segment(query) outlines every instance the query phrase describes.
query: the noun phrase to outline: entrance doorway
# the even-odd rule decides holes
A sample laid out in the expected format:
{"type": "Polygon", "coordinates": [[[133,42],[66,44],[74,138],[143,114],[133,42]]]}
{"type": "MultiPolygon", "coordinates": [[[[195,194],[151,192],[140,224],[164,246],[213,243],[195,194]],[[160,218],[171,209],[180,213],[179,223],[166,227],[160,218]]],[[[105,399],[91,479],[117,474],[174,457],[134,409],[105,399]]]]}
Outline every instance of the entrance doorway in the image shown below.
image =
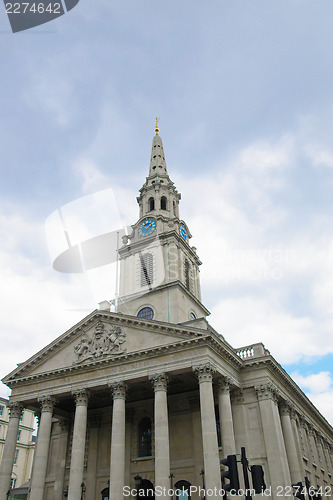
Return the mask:
{"type": "Polygon", "coordinates": [[[103,489],[101,493],[102,497],[102,500],[109,500],[109,489],[108,487],[104,489],[103,489]]]}
{"type": "Polygon", "coordinates": [[[154,488],[152,482],[146,479],[142,479],[139,486],[137,490],[137,500],[149,499],[150,500],[155,499],[154,488]]]}
{"type": "Polygon", "coordinates": [[[177,500],[191,500],[190,492],[190,488],[191,484],[187,481],[185,480],[181,480],[177,482],[176,481],[174,488],[174,489],[179,491],[177,495],[177,500]]]}

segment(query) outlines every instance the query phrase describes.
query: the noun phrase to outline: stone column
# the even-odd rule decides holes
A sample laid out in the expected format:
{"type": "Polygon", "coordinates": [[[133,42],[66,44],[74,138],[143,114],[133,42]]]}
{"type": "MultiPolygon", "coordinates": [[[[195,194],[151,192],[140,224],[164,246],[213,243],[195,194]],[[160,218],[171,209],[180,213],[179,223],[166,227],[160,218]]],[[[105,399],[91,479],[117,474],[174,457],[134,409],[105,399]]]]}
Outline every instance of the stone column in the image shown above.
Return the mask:
{"type": "Polygon", "coordinates": [[[199,395],[189,398],[189,403],[191,410],[192,420],[192,424],[191,431],[193,436],[196,436],[193,440],[193,457],[195,472],[195,479],[194,484],[201,485],[201,478],[200,474],[202,469],[203,463],[202,461],[203,453],[202,434],[201,423],[200,406],[199,395]]]}
{"type": "Polygon", "coordinates": [[[113,396],[112,430],[111,441],[110,479],[110,498],[120,500],[124,498],[123,493],[125,478],[125,404],[126,390],[127,388],[124,382],[116,382],[110,385],[113,396]]]}
{"type": "Polygon", "coordinates": [[[300,434],[302,442],[302,448],[303,454],[307,459],[307,460],[311,461],[311,454],[310,450],[309,445],[307,430],[307,425],[305,420],[304,415],[300,415],[299,426],[300,424],[300,434]]]}
{"type": "Polygon", "coordinates": [[[30,491],[29,496],[29,500],[43,500],[44,496],[44,492],[47,469],[50,440],[52,423],[53,411],[55,400],[52,396],[45,396],[38,399],[41,405],[41,414],[38,432],[38,438],[34,458],[30,491]]]}
{"type": "Polygon", "coordinates": [[[6,499],[6,494],[10,488],[11,476],[13,467],[18,434],[20,419],[23,410],[23,406],[17,402],[9,402],[8,407],[10,414],[9,422],[8,424],[6,440],[3,453],[0,470],[0,499],[6,499]]]}
{"type": "MultiPolygon", "coordinates": [[[[205,481],[206,490],[210,489],[219,491],[221,488],[221,480],[219,456],[217,436],[212,382],[213,368],[208,364],[199,366],[194,369],[198,377],[200,398],[201,419],[203,446],[204,461],[205,481]]],[[[212,500],[220,498],[218,495],[211,495],[208,497],[212,500]]]]}
{"type": "Polygon", "coordinates": [[[297,454],[298,460],[301,476],[303,478],[305,477],[305,473],[303,463],[303,456],[302,449],[300,441],[300,435],[299,422],[298,422],[296,410],[293,408],[291,412],[291,423],[293,431],[297,454]]]}
{"type": "Polygon", "coordinates": [[[225,457],[232,454],[236,453],[234,432],[232,410],[231,411],[230,388],[231,383],[229,379],[224,377],[218,380],[218,403],[219,407],[220,427],[221,434],[222,452],[225,457]]]}
{"type": "Polygon", "coordinates": [[[330,443],[329,447],[329,451],[328,453],[331,464],[331,473],[333,473],[333,447],[330,443]]]}
{"type": "MultiPolygon", "coordinates": [[[[167,402],[167,386],[168,378],[164,373],[162,374],[157,374],[149,377],[153,384],[155,394],[154,405],[154,417],[155,439],[155,486],[157,486],[168,489],[170,488],[170,464],[169,441],[168,411],[167,402]]],[[[161,498],[170,498],[166,495],[162,495],[161,498]]]]}
{"type": "Polygon", "coordinates": [[[329,454],[329,444],[324,438],[323,443],[323,450],[325,458],[325,460],[327,468],[327,473],[331,473],[332,475],[332,469],[331,462],[329,454]]]}
{"type": "Polygon", "coordinates": [[[131,453],[132,433],[134,413],[134,409],[129,409],[126,411],[125,424],[125,480],[125,485],[130,485],[131,477],[131,453]]]}
{"type": "Polygon", "coordinates": [[[247,426],[246,422],[245,409],[244,400],[245,402],[243,391],[242,389],[234,389],[231,394],[232,406],[232,411],[234,431],[235,439],[236,450],[240,451],[241,447],[249,448],[248,441],[247,426]]]}
{"type": "Polygon", "coordinates": [[[57,464],[58,464],[55,474],[54,492],[54,496],[53,500],[63,500],[64,481],[65,477],[66,457],[68,438],[69,423],[68,420],[60,418],[59,421],[59,435],[58,460],[57,464]]]}
{"type": "Polygon", "coordinates": [[[302,480],[302,476],[301,472],[298,458],[296,445],[293,432],[291,420],[291,406],[284,402],[280,407],[280,413],[281,423],[284,440],[286,450],[290,473],[292,483],[296,483],[302,480]]]}
{"type": "Polygon", "coordinates": [[[73,392],[76,404],[73,434],[72,444],[71,461],[69,481],[68,500],[81,500],[81,485],[83,481],[84,471],[85,446],[86,444],[87,420],[88,398],[88,391],[85,389],[81,389],[73,392]]]}
{"type": "Polygon", "coordinates": [[[316,435],[314,427],[311,425],[309,425],[308,428],[309,443],[312,454],[312,459],[315,465],[318,467],[320,466],[320,462],[318,452],[316,440],[316,435]]]}
{"type": "Polygon", "coordinates": [[[88,421],[89,434],[88,461],[86,475],[86,499],[94,499],[96,490],[97,471],[99,451],[99,435],[101,420],[101,414],[90,414],[88,421]]]}
{"type": "Polygon", "coordinates": [[[274,500],[279,500],[277,493],[277,487],[283,487],[290,486],[291,482],[288,462],[277,404],[277,398],[278,392],[272,383],[255,388],[257,393],[263,429],[264,438],[271,481],[272,489],[272,496],[274,500]]]}

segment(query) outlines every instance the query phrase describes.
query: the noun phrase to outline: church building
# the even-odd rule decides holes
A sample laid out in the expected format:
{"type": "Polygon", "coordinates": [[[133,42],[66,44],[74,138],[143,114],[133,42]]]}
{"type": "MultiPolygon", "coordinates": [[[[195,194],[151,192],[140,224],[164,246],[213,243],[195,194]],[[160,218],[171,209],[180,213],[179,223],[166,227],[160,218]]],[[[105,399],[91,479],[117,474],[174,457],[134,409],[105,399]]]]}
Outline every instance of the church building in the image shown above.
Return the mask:
{"type": "MultiPolygon", "coordinates": [[[[190,245],[191,231],[179,213],[181,196],[168,174],[161,137],[156,123],[148,175],[138,195],[139,217],[119,249],[119,297],[115,313],[108,301],[102,302],[99,307],[5,377],[2,381],[11,388],[9,425],[0,470],[0,500],[6,500],[11,480],[21,413],[25,409],[33,410],[40,419],[29,493],[29,500],[83,500],[155,498],[186,500],[221,499],[221,459],[234,454],[240,461],[241,448],[245,448],[249,465],[262,465],[266,486],[272,499],[293,498],[291,485],[308,479],[312,486],[321,489],[323,498],[332,496],[333,429],[291,378],[260,342],[238,348],[232,346],[207,322],[209,312],[201,301],[199,268],[201,263],[195,247],[190,245]]],[[[242,468],[238,463],[240,487],[244,488],[242,468]]]]}

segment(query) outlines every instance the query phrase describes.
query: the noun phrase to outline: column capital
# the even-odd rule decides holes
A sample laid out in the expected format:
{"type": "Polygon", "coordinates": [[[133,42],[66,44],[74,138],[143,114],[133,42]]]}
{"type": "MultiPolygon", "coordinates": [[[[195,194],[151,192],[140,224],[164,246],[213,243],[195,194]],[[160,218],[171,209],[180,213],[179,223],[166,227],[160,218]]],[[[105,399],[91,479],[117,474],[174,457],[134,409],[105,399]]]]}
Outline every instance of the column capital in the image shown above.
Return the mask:
{"type": "Polygon", "coordinates": [[[230,394],[230,388],[232,384],[232,382],[231,378],[223,376],[218,379],[217,384],[218,393],[229,394],[230,394]]]}
{"type": "Polygon", "coordinates": [[[116,381],[108,384],[111,391],[114,399],[125,399],[128,388],[124,381],[116,381]]]}
{"type": "Polygon", "coordinates": [[[324,449],[329,450],[330,448],[330,444],[324,437],[323,440],[323,445],[324,449]]]}
{"type": "Polygon", "coordinates": [[[149,376],[149,379],[152,383],[155,392],[158,391],[167,391],[167,387],[169,379],[165,373],[161,373],[159,374],[155,374],[151,376],[149,376]]]}
{"type": "Polygon", "coordinates": [[[309,424],[308,427],[308,433],[309,435],[314,437],[315,439],[316,437],[316,431],[313,425],[309,424]]]}
{"type": "Polygon", "coordinates": [[[56,399],[52,396],[41,396],[39,399],[38,397],[38,401],[40,404],[41,409],[42,413],[45,412],[53,412],[54,406],[56,403],[56,399]]]}
{"type": "Polygon", "coordinates": [[[83,388],[84,389],[78,389],[73,391],[72,394],[75,400],[76,406],[88,406],[89,392],[87,389],[83,388]]]}
{"type": "Polygon", "coordinates": [[[291,419],[296,421],[297,423],[299,420],[296,408],[293,404],[291,407],[291,411],[290,415],[291,419]]]}
{"type": "Polygon", "coordinates": [[[292,405],[289,401],[285,400],[282,400],[279,405],[281,416],[286,415],[287,415],[290,417],[291,417],[292,409],[293,411],[292,405]]]}
{"type": "Polygon", "coordinates": [[[209,362],[208,364],[204,364],[193,367],[193,370],[196,374],[198,378],[199,384],[203,382],[212,382],[212,378],[213,374],[216,371],[209,362]]]}
{"type": "Polygon", "coordinates": [[[300,427],[306,430],[307,430],[307,422],[305,418],[304,414],[300,414],[299,417],[299,423],[300,427]]]}
{"type": "Polygon", "coordinates": [[[22,413],[24,409],[23,405],[19,402],[12,402],[8,401],[10,402],[7,405],[7,407],[10,413],[10,418],[20,418],[22,413]]]}
{"type": "Polygon", "coordinates": [[[277,388],[274,384],[270,383],[266,384],[263,384],[259,386],[255,386],[254,388],[257,394],[258,401],[270,399],[277,403],[279,395],[279,392],[277,388]]]}

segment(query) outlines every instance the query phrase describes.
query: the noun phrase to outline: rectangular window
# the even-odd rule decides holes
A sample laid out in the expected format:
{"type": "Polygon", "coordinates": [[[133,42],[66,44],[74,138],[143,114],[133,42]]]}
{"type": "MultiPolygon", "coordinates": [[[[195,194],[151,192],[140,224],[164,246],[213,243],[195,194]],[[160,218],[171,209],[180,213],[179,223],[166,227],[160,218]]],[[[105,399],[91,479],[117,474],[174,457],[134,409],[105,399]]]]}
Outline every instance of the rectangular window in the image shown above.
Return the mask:
{"type": "Polygon", "coordinates": [[[2,416],[3,415],[4,407],[3,405],[0,405],[0,416],[2,416]]]}
{"type": "Polygon", "coordinates": [[[10,486],[11,490],[13,488],[15,488],[16,480],[16,478],[12,478],[11,481],[10,486]]]}
{"type": "Polygon", "coordinates": [[[14,465],[18,464],[17,463],[18,456],[19,454],[19,450],[17,449],[15,450],[14,461],[14,465]]]}
{"type": "Polygon", "coordinates": [[[152,284],[154,279],[153,274],[153,255],[149,253],[147,253],[143,255],[140,255],[141,271],[141,286],[151,285],[152,284]]]}
{"type": "Polygon", "coordinates": [[[19,430],[18,433],[17,437],[17,441],[21,440],[20,439],[21,434],[21,430],[19,430]]]}

